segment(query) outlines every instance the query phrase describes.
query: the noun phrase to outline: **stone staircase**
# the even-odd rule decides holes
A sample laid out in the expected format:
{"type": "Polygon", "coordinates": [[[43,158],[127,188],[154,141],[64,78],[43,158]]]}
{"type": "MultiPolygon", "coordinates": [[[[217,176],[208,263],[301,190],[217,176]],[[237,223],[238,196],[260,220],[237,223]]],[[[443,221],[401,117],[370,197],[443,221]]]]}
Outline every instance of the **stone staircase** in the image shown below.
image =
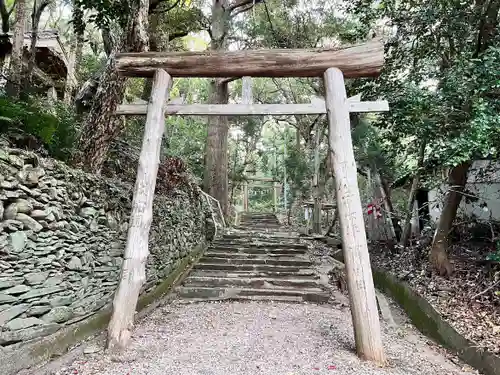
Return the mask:
{"type": "Polygon", "coordinates": [[[300,243],[298,237],[283,230],[274,214],[247,214],[242,217],[240,225],[234,232],[227,233],[221,238],[214,241],[210,247],[191,271],[180,287],[176,288],[177,293],[184,301],[191,302],[213,300],[270,300],[275,301],[327,303],[330,297],[329,293],[320,282],[307,253],[307,246],[300,243]]]}

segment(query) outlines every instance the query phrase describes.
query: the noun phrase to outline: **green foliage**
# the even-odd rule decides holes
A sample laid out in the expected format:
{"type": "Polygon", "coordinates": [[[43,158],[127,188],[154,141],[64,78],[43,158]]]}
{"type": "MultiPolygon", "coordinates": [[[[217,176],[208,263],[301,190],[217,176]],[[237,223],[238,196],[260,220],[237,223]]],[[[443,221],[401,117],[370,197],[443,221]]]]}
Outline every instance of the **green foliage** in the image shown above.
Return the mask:
{"type": "Polygon", "coordinates": [[[200,179],[203,177],[204,163],[205,140],[206,134],[206,123],[199,118],[191,117],[182,117],[169,117],[166,122],[166,136],[165,153],[169,156],[179,157],[187,164],[191,172],[200,179]]]}
{"type": "Polygon", "coordinates": [[[306,152],[302,149],[297,148],[296,145],[290,145],[287,159],[285,161],[285,165],[287,169],[287,180],[301,193],[305,194],[309,191],[310,185],[307,180],[308,180],[312,173],[312,166],[308,159],[306,152]]]}
{"type": "Polygon", "coordinates": [[[190,1],[181,1],[175,6],[175,1],[165,1],[157,12],[159,16],[158,27],[158,31],[165,35],[164,42],[164,46],[160,46],[160,50],[165,50],[168,44],[169,50],[182,50],[186,48],[182,43],[176,43],[175,48],[171,44],[173,39],[184,36],[191,32],[196,32],[203,29],[207,22],[201,10],[191,4],[186,4],[190,1]],[[162,11],[165,8],[170,10],[167,12],[162,11]]]}
{"type": "MultiPolygon", "coordinates": [[[[122,27],[125,27],[131,12],[130,1],[126,0],[113,1],[111,0],[74,0],[75,8],[92,11],[89,17],[89,21],[96,24],[100,28],[108,28],[114,21],[122,27]]],[[[78,23],[76,26],[81,28],[83,26],[78,23]]]]}
{"type": "Polygon", "coordinates": [[[375,81],[358,81],[358,89],[364,90],[366,99],[384,97],[389,100],[390,110],[372,123],[380,129],[382,152],[388,160],[393,160],[394,177],[411,174],[415,167],[418,147],[423,141],[426,145],[424,165],[428,173],[440,166],[453,167],[467,160],[497,157],[500,144],[499,129],[500,89],[500,56],[499,51],[500,41],[498,33],[485,32],[498,26],[497,15],[491,14],[493,8],[484,8],[482,1],[466,7],[462,1],[407,1],[386,0],[382,1],[356,1],[347,7],[365,27],[359,30],[362,35],[373,31],[384,34],[389,38],[386,50],[386,64],[382,75],[375,81]]]}
{"type": "Polygon", "coordinates": [[[107,58],[93,54],[87,53],[82,55],[82,59],[80,63],[76,72],[77,74],[76,78],[78,82],[85,82],[94,76],[102,70],[106,62],[106,59],[107,58]]]}
{"type": "Polygon", "coordinates": [[[491,253],[487,255],[486,260],[492,261],[495,262],[500,263],[500,241],[497,241],[496,244],[496,251],[491,253]]]}
{"type": "Polygon", "coordinates": [[[249,188],[249,207],[250,211],[257,212],[269,212],[273,211],[274,207],[273,197],[273,193],[272,184],[268,189],[264,188],[249,188]]]}
{"type": "Polygon", "coordinates": [[[67,160],[71,155],[73,146],[76,139],[79,127],[79,120],[71,109],[59,102],[48,106],[46,102],[32,98],[28,101],[14,101],[10,98],[4,97],[0,97],[0,132],[6,134],[11,134],[18,133],[31,135],[41,142],[42,146],[48,151],[50,155],[58,159],[67,160]]]}
{"type": "Polygon", "coordinates": [[[351,25],[347,20],[338,16],[332,3],[328,2],[311,0],[305,8],[301,1],[283,1],[271,0],[260,6],[256,7],[252,17],[248,17],[235,24],[237,28],[243,30],[242,34],[245,35],[245,44],[263,48],[313,48],[318,46],[324,39],[346,34],[351,25]]]}
{"type": "Polygon", "coordinates": [[[378,171],[385,176],[393,176],[393,168],[396,155],[392,154],[390,149],[384,147],[384,137],[385,133],[384,129],[374,126],[374,121],[370,121],[367,117],[361,117],[352,132],[352,137],[357,164],[360,166],[369,167],[371,170],[378,171]]]}

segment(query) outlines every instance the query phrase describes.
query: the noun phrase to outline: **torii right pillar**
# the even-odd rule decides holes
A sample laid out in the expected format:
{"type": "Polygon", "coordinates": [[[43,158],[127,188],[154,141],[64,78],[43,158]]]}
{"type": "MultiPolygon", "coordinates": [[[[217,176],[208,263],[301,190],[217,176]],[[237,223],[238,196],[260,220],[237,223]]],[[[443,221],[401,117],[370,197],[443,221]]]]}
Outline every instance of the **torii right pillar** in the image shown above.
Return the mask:
{"type": "Polygon", "coordinates": [[[326,93],[325,101],[329,125],[329,143],[335,178],[337,200],[345,266],[357,354],[364,359],[374,361],[380,364],[385,364],[385,357],[382,343],[379,317],[366,237],[365,226],[357,179],[357,172],[352,143],[348,104],[343,73],[338,68],[329,68],[324,74],[326,93]]]}

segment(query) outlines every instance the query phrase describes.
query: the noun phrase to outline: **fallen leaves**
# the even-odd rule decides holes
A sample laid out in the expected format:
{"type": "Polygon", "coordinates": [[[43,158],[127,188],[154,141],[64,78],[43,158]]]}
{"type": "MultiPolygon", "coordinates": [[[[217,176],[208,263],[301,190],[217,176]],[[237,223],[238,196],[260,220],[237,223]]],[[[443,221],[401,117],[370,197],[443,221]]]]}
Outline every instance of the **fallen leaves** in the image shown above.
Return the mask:
{"type": "Polygon", "coordinates": [[[426,249],[415,247],[402,250],[390,251],[384,248],[372,248],[370,256],[373,264],[377,267],[390,272],[400,279],[408,283],[422,296],[427,299],[442,316],[449,323],[460,333],[479,347],[485,348],[494,353],[500,354],[500,297],[495,293],[496,289],[492,285],[496,284],[500,278],[500,271],[497,266],[489,264],[485,265],[479,260],[488,249],[475,244],[456,244],[450,248],[450,261],[454,264],[455,273],[448,279],[442,278],[433,273],[428,261],[428,253],[426,249]]]}

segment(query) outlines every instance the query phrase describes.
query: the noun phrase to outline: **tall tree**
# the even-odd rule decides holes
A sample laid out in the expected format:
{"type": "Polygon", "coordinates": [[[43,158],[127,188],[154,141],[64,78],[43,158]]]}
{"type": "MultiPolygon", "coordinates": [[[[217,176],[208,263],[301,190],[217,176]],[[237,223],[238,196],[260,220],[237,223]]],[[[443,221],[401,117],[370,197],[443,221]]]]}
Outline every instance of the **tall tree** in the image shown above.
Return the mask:
{"type": "MultiPolygon", "coordinates": [[[[204,190],[220,202],[223,211],[226,216],[229,212],[228,193],[228,130],[229,130],[227,117],[222,116],[209,118],[208,126],[205,157],[204,190]]],[[[249,10],[257,3],[263,2],[261,0],[213,0],[212,7],[212,16],[210,30],[211,43],[210,50],[222,50],[227,48],[229,34],[231,30],[231,20],[239,14],[249,10]]],[[[211,84],[209,102],[213,104],[228,104],[229,96],[228,84],[231,79],[223,78],[225,79],[212,79],[211,84]]]]}
{"type": "MultiPolygon", "coordinates": [[[[118,136],[122,127],[122,121],[114,115],[117,105],[123,100],[125,88],[125,79],[116,73],[114,56],[118,52],[139,52],[148,49],[149,37],[149,15],[155,12],[163,14],[170,14],[170,11],[179,9],[186,16],[182,19],[199,17],[199,10],[191,8],[188,13],[184,8],[186,4],[180,1],[154,0],[150,2],[143,0],[130,0],[130,2],[116,3],[103,3],[98,0],[76,0],[86,9],[99,9],[97,16],[93,19],[103,31],[103,40],[109,57],[105,68],[99,79],[99,85],[92,101],[90,112],[85,121],[79,142],[78,151],[74,158],[75,163],[94,173],[100,173],[107,156],[111,142],[118,136]],[[118,18],[117,24],[110,22],[111,18],[118,18]],[[115,29],[120,30],[116,36],[115,29]]],[[[200,25],[200,20],[195,22],[179,22],[180,30],[176,29],[167,38],[171,40],[183,36],[200,25]]],[[[78,96],[83,96],[80,92],[78,96]]]]}
{"type": "Polygon", "coordinates": [[[32,74],[36,64],[36,46],[38,38],[39,26],[42,15],[44,11],[50,4],[52,0],[33,0],[33,7],[31,17],[31,28],[30,43],[28,63],[23,71],[22,84],[24,92],[28,92],[29,88],[33,85],[32,78],[32,74]]]}
{"type": "Polygon", "coordinates": [[[68,104],[72,101],[74,88],[71,76],[79,77],[78,71],[82,62],[84,42],[85,41],[84,36],[86,26],[84,19],[84,13],[81,6],[78,2],[73,1],[73,17],[72,21],[73,27],[73,41],[70,49],[71,53],[66,83],[64,97],[64,101],[68,104]]]}
{"type": "Polygon", "coordinates": [[[7,34],[10,30],[10,17],[14,10],[15,6],[15,1],[13,2],[6,0],[0,0],[0,15],[1,29],[3,34],[7,34]]]}
{"type": "Polygon", "coordinates": [[[19,96],[22,80],[24,36],[25,29],[26,7],[26,0],[17,0],[15,6],[15,16],[14,41],[12,45],[11,59],[9,73],[9,80],[7,84],[7,92],[10,96],[15,97],[19,96]]]}
{"type": "Polygon", "coordinates": [[[499,70],[493,66],[500,64],[498,48],[500,42],[498,33],[500,0],[476,1],[467,6],[460,1],[398,1],[394,0],[374,1],[364,1],[358,0],[349,7],[359,18],[359,32],[368,34],[374,24],[384,22],[389,32],[386,67],[377,82],[364,87],[376,97],[385,94],[390,101],[391,112],[383,116],[379,124],[387,129],[391,129],[386,138],[395,150],[399,149],[409,159],[416,161],[418,150],[414,147],[407,147],[416,139],[421,140],[424,134],[429,141],[427,146],[435,166],[451,168],[449,183],[454,185],[446,200],[442,214],[449,217],[440,219],[429,259],[441,275],[450,275],[451,266],[447,256],[447,242],[442,239],[449,234],[464,190],[468,166],[474,158],[495,157],[498,146],[498,117],[493,114],[500,106],[493,82],[498,80],[499,70]],[[405,148],[410,148],[413,152],[409,155],[405,148]]]}
{"type": "MultiPolygon", "coordinates": [[[[109,15],[113,14],[118,17],[120,33],[117,38],[119,42],[114,45],[106,65],[105,69],[100,78],[99,84],[90,112],[85,121],[79,142],[78,151],[73,162],[91,172],[99,174],[106,158],[110,143],[117,136],[121,129],[121,120],[114,115],[117,106],[123,99],[126,79],[118,74],[115,68],[115,54],[120,51],[137,52],[147,50],[148,46],[148,14],[149,2],[145,0],[132,0],[117,5],[116,8],[106,9],[100,9],[103,13],[99,15],[102,28],[106,30],[110,29],[109,15]]],[[[101,2],[96,4],[90,4],[91,7],[102,7],[101,2]]],[[[82,6],[90,6],[82,2],[82,6]]]]}

